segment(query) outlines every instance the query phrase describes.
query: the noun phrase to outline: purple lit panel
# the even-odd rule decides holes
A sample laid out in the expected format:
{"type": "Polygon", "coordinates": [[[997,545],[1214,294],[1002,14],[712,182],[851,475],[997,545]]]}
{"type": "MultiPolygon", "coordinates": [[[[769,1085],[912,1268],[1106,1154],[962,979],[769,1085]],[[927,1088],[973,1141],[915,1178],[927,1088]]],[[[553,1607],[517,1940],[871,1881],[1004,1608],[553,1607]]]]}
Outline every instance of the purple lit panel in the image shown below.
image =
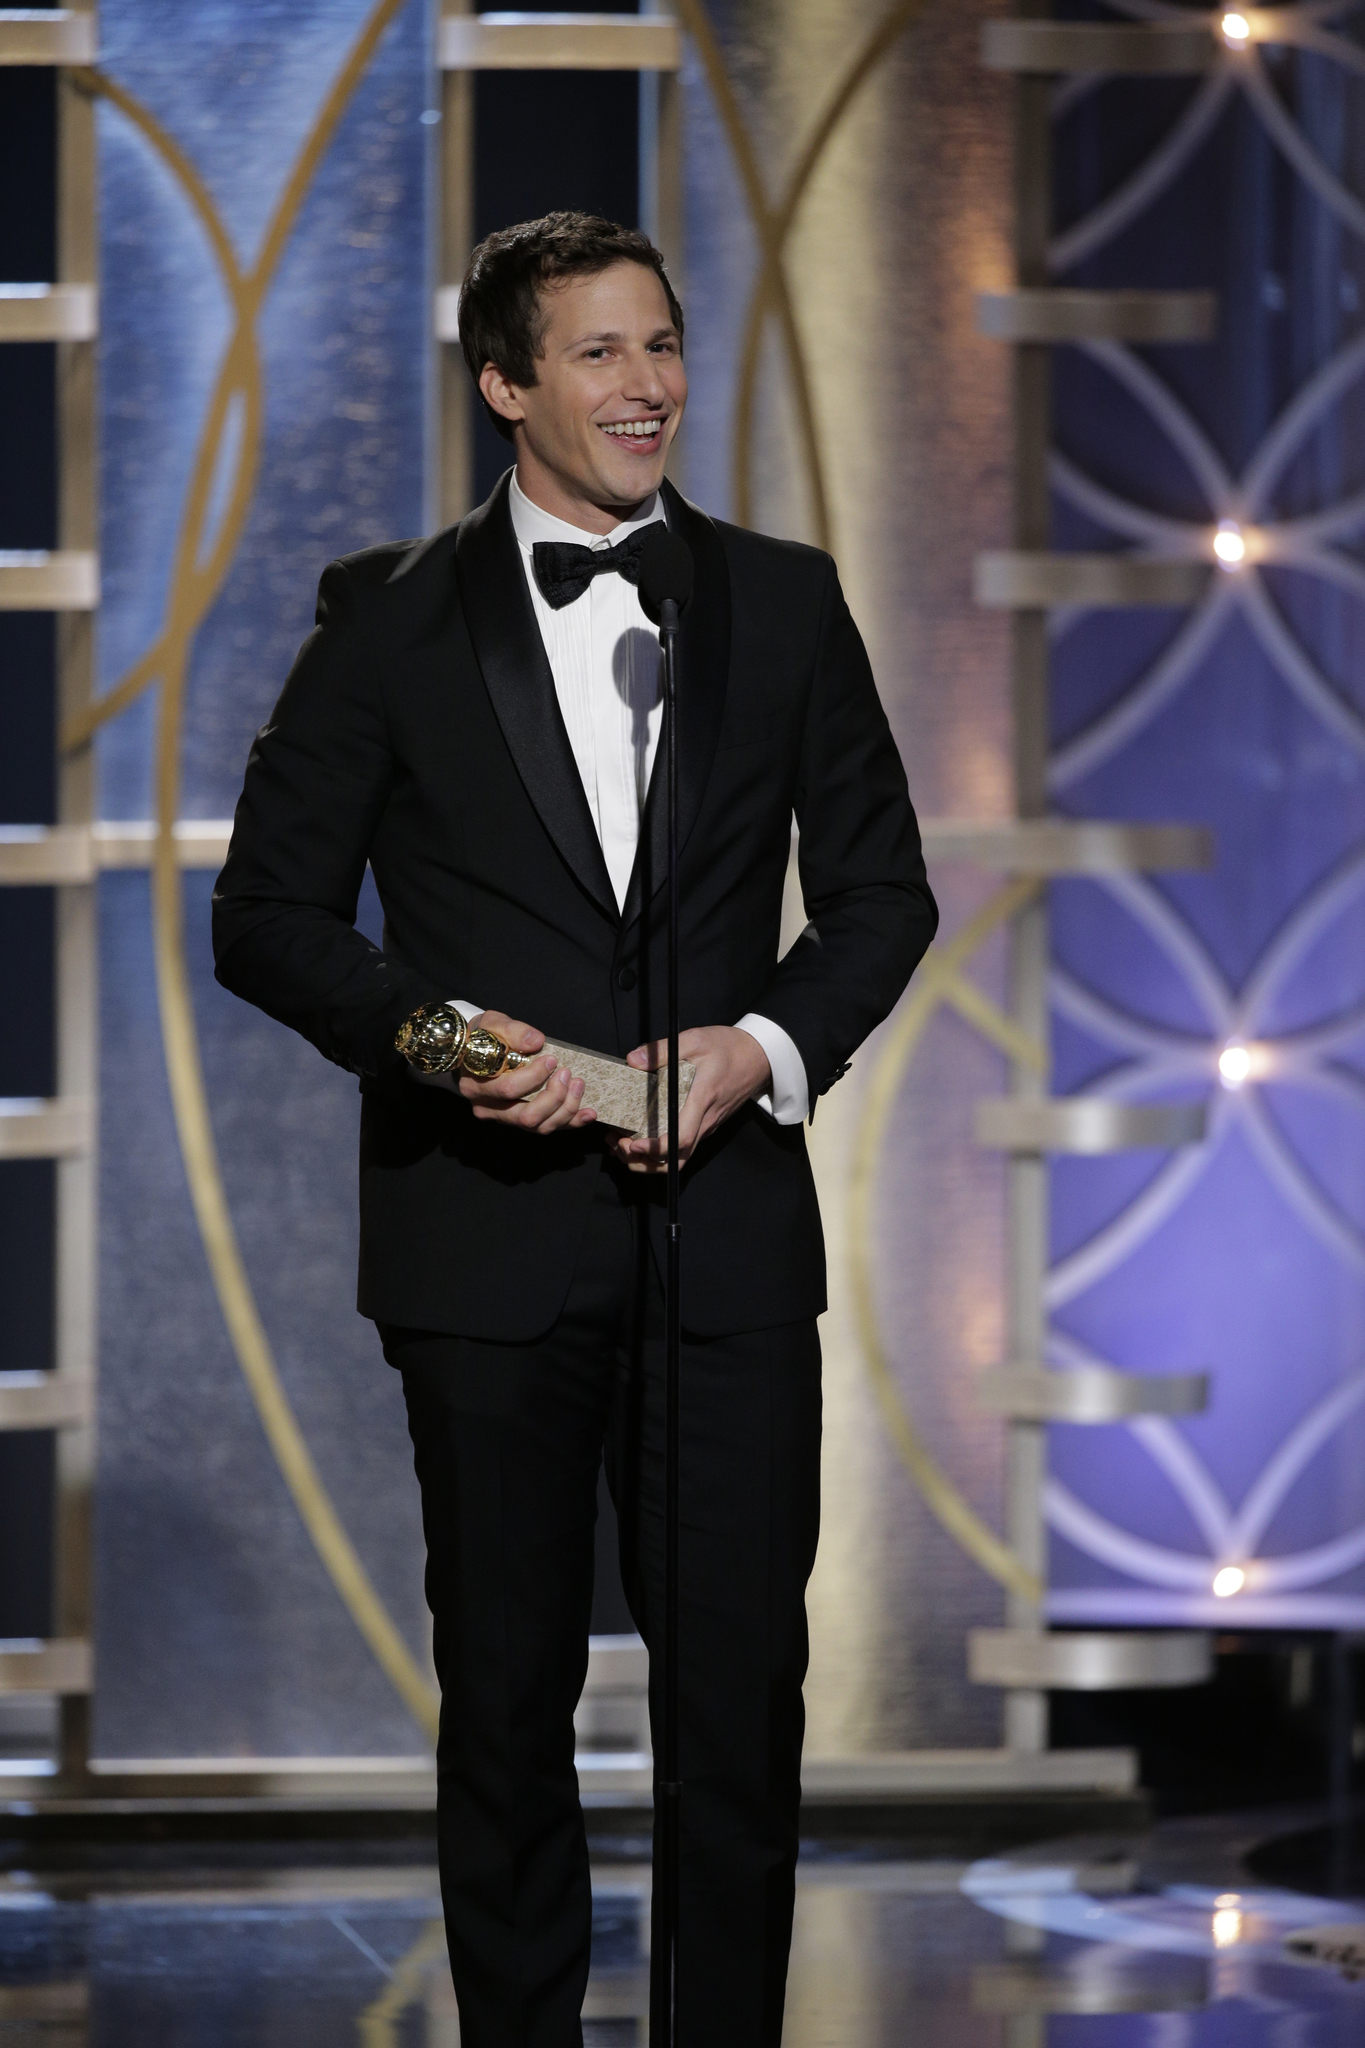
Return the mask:
{"type": "Polygon", "coordinates": [[[1062,1621],[1360,1627],[1365,1617],[1365,651],[1365,123],[1356,28],[1327,35],[1322,55],[1261,47],[1196,82],[1096,81],[1064,105],[1057,126],[1058,280],[1080,285],[1214,286],[1220,298],[1219,338],[1210,345],[1141,350],[1109,343],[1057,352],[1056,544],[1209,559],[1209,591],[1193,611],[1059,615],[1053,653],[1053,802],[1074,817],[1190,820],[1213,827],[1218,857],[1210,874],[1060,883],[1052,890],[1056,1088],[1140,1101],[1206,1101],[1207,1141],[1181,1152],[1055,1162],[1052,1174],[1054,1364],[1103,1361],[1135,1372],[1210,1372],[1212,1403],[1200,1418],[1051,1432],[1052,1615],[1062,1621]],[[1211,540],[1221,521],[1244,538],[1243,562],[1214,566],[1211,540]],[[1245,1044],[1251,1071],[1238,1088],[1223,1085],[1219,1055],[1245,1044]],[[1246,1574],[1240,1594],[1215,1598],[1212,1579],[1227,1564],[1246,1574]]]}

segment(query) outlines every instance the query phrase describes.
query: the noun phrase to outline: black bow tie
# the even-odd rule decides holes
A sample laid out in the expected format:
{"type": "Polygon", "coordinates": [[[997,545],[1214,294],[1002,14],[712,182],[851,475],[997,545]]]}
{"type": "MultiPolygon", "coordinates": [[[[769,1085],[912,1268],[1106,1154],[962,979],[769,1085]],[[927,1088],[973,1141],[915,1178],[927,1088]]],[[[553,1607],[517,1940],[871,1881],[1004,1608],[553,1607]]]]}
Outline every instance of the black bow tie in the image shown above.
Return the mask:
{"type": "Polygon", "coordinates": [[[638,583],[640,553],[649,527],[643,527],[613,547],[598,550],[572,543],[536,542],[532,549],[533,572],[539,589],[552,609],[558,610],[573,602],[587,590],[595,576],[613,571],[632,584],[638,583]]]}

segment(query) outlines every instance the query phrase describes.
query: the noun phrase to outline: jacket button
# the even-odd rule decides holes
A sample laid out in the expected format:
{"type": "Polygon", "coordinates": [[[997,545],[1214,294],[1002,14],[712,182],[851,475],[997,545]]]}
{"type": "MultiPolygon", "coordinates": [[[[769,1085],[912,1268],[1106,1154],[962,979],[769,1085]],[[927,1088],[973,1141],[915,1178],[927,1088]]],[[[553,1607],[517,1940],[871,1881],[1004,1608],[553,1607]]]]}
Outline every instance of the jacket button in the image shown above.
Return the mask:
{"type": "Polygon", "coordinates": [[[618,986],[622,991],[630,991],[636,987],[638,978],[636,970],[626,965],[619,970],[616,977],[618,986]]]}

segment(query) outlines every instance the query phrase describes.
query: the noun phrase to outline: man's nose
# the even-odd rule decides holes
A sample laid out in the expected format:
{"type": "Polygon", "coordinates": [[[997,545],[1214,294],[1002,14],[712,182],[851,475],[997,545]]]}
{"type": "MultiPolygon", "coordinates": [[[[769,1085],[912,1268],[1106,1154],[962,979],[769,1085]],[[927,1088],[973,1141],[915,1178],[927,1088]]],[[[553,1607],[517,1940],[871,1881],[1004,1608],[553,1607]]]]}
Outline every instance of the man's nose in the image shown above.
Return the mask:
{"type": "Polygon", "coordinates": [[[624,396],[653,406],[661,404],[667,395],[656,360],[643,350],[639,356],[631,358],[624,383],[624,396]]]}

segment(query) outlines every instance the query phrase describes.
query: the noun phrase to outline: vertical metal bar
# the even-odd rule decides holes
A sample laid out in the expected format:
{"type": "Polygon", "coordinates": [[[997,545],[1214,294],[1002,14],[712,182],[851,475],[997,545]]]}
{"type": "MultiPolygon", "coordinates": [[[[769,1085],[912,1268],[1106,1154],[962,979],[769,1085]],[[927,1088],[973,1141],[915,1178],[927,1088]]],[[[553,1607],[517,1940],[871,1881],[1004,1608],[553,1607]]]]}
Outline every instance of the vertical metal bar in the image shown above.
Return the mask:
{"type": "MultiPolygon", "coordinates": [[[[654,89],[653,220],[649,233],[662,254],[675,294],[685,304],[686,286],[684,263],[682,153],[682,98],[680,78],[674,72],[658,72],[641,76],[652,80],[654,89]]],[[[666,475],[679,489],[685,485],[686,420],[672,442],[666,464],[666,475]]]]}
{"type": "MultiPolygon", "coordinates": [[[[659,173],[658,150],[659,106],[659,73],[646,70],[638,74],[637,225],[659,247],[659,173]]],[[[646,6],[640,12],[650,11],[646,6]]]]}
{"type": "MultiPolygon", "coordinates": [[[[1044,1287],[1048,1258],[1048,1189],[1046,1160],[1039,1156],[1014,1157],[1009,1168],[1009,1323],[1011,1358],[1020,1365],[1038,1364],[1044,1357],[1046,1330],[1044,1287]]],[[[1020,550],[1044,550],[1049,544],[1050,349],[1025,343],[1015,347],[1013,367],[1014,454],[1013,545],[1020,550]]],[[[1045,285],[1051,215],[1050,80],[1024,76],[1015,84],[1015,260],[1019,286],[1045,285]]],[[[1042,817],[1047,809],[1048,653],[1046,612],[1024,610],[1013,615],[1012,662],[1016,815],[1042,817]]],[[[1006,1521],[1009,1538],[1020,1559],[1040,1580],[1045,1576],[1046,1540],[1042,1509],[1046,1464],[1045,1425],[1015,1420],[1009,1427],[1006,1455],[1006,1521]]],[[[1039,901],[1022,913],[1013,926],[1011,971],[1013,1014],[1030,1039],[1048,1045],[1048,934],[1046,905],[1039,901]]],[[[1005,1740],[1014,1751],[1039,1752],[1047,1746],[1047,1701],[1041,1690],[1016,1689],[1005,1696],[1005,1740]]],[[[1048,1094],[1048,1075],[1014,1063],[1010,1091],[1021,1098],[1048,1094]]],[[[1011,1593],[1007,1613],[1013,1628],[1042,1627],[1037,1603],[1011,1593]]],[[[1046,14],[1045,0],[1024,0],[1020,14],[1046,14]]]]}
{"type": "MultiPolygon", "coordinates": [[[[638,224],[662,253],[673,289],[684,305],[686,298],[683,251],[682,96],[678,73],[645,70],[639,74],[639,123],[638,224]]],[[[670,480],[681,489],[684,484],[686,423],[671,444],[665,470],[670,480]]],[[[641,0],[640,14],[656,15],[673,12],[667,0],[641,0]]]]}
{"type": "MultiPolygon", "coordinates": [[[[445,288],[459,287],[472,252],[474,231],[474,75],[466,70],[442,73],[438,245],[438,282],[445,288]]],[[[439,342],[439,385],[438,514],[441,525],[453,523],[472,507],[474,490],[473,443],[473,397],[458,341],[439,342]]],[[[447,14],[474,12],[467,0],[447,1],[442,11],[447,14]]]]}
{"type": "Polygon", "coordinates": [[[684,252],[683,103],[680,75],[674,72],[655,73],[657,102],[656,242],[663,255],[676,291],[681,299],[686,283],[684,252]]]}
{"type": "MultiPolygon", "coordinates": [[[[1017,1156],[1009,1166],[1009,1322],[1012,1360],[1023,1366],[1043,1358],[1045,1332],[1043,1286],[1048,1250],[1047,1162],[1040,1156],[1017,1156]]],[[[1009,1541],[1026,1568],[1041,1579],[1046,1575],[1046,1539],[1041,1507],[1046,1465],[1045,1425],[1016,1419],[1010,1423],[1006,1452],[1006,1524],[1009,1541]]],[[[1034,904],[1015,921],[1012,944],[1013,1007],[1022,1029],[1046,1043],[1047,928],[1045,908],[1034,904]]],[[[1031,1753],[1047,1748],[1046,1695],[1039,1690],[1021,1689],[1009,1691],[1005,1703],[1005,1737],[1008,1748],[1031,1753]]],[[[1039,1606],[1018,1593],[1008,1595],[1008,1620],[1014,1628],[1041,1627],[1039,1606]]],[[[1017,1064],[1012,1071],[1012,1091],[1017,1097],[1042,1093],[1039,1075],[1017,1064]]]]}
{"type": "MultiPolygon", "coordinates": [[[[88,1383],[93,1401],[96,1361],[96,1159],[93,1153],[56,1162],[55,1369],[63,1378],[88,1383]]],[[[57,1093],[95,1101],[97,1086],[97,964],[94,885],[65,885],[56,891],[57,1093]]],[[[98,544],[96,343],[68,342],[57,346],[59,548],[95,551],[98,544]]],[[[93,1426],[57,1433],[54,1580],[55,1634],[87,1638],[91,1631],[93,1426]]],[[[58,281],[95,284],[98,271],[94,102],[63,72],[58,77],[58,281]]],[[[94,685],[95,616],[68,611],[56,622],[58,715],[61,723],[88,704],[94,685]]],[[[58,821],[65,825],[89,824],[94,812],[94,755],[88,744],[58,762],[58,821]]],[[[89,1758],[89,1700],[70,1696],[61,1701],[60,1765],[64,1778],[82,1778],[89,1758]]]]}
{"type": "Polygon", "coordinates": [[[676,2036],[681,1798],[679,1759],[679,1479],[681,1260],[679,1129],[679,973],[678,784],[676,665],[678,606],[672,599],[662,605],[662,633],[668,833],[667,1066],[667,1244],[665,1313],[665,1590],[663,1642],[661,1767],[657,1778],[654,1935],[651,1952],[651,2048],[671,2048],[676,2036]]]}
{"type": "Polygon", "coordinates": [[[639,225],[661,251],[680,299],[683,292],[682,263],[681,91],[677,73],[644,70],[640,73],[639,162],[639,225]]]}

